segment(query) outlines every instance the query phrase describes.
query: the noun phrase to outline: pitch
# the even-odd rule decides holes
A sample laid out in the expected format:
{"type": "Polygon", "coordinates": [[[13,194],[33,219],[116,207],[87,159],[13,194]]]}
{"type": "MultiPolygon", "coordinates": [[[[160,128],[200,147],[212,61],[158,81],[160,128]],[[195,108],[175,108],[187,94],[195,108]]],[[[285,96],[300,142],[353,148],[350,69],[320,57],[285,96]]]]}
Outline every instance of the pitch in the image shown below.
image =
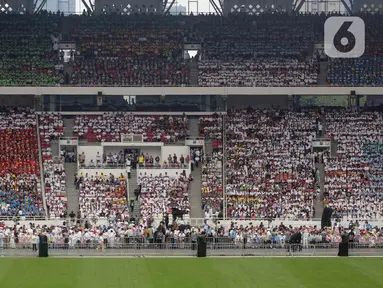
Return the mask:
{"type": "Polygon", "coordinates": [[[126,259],[122,258],[112,259],[83,259],[79,258],[73,259],[54,258],[42,259],[2,258],[0,262],[0,287],[45,288],[106,288],[135,287],[139,288],[154,287],[158,288],[179,287],[185,288],[206,287],[246,287],[257,288],[300,287],[305,288],[318,287],[348,287],[383,287],[383,279],[381,272],[383,268],[383,258],[250,258],[246,259],[240,258],[171,259],[167,258],[126,259]]]}

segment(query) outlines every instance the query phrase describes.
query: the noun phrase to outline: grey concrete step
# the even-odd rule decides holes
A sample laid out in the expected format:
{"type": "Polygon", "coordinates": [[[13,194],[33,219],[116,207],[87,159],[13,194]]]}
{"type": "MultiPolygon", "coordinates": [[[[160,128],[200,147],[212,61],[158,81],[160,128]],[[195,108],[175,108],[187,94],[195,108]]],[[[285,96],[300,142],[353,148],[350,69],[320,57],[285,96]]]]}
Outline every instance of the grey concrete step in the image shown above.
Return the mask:
{"type": "MultiPolygon", "coordinates": [[[[128,180],[129,190],[129,200],[134,198],[135,200],[134,190],[138,187],[137,176],[137,170],[133,170],[132,168],[131,173],[131,179],[128,180]]],[[[138,198],[138,201],[135,201],[133,211],[130,211],[130,214],[140,216],[140,202],[138,198]]],[[[130,210],[130,205],[129,208],[130,210]]]]}
{"type": "Polygon", "coordinates": [[[72,210],[76,214],[79,209],[79,193],[74,184],[75,176],[77,172],[77,164],[75,163],[65,163],[66,183],[66,187],[68,203],[68,208],[69,214],[72,210]]]}
{"type": "Polygon", "coordinates": [[[328,63],[326,62],[320,62],[320,72],[318,76],[318,85],[327,85],[328,67],[328,63]]]}
{"type": "Polygon", "coordinates": [[[189,188],[189,196],[191,208],[190,213],[190,217],[193,218],[203,218],[203,213],[201,207],[202,203],[201,192],[201,177],[202,169],[200,164],[199,167],[195,167],[193,172],[192,170],[193,181],[191,181],[189,188]]]}
{"type": "Polygon", "coordinates": [[[330,146],[331,144],[331,152],[330,156],[333,158],[337,158],[337,141],[333,140],[332,139],[330,146]]]}
{"type": "Polygon", "coordinates": [[[189,133],[190,137],[199,137],[200,133],[199,132],[199,118],[197,117],[189,117],[188,125],[189,133]]]}
{"type": "Polygon", "coordinates": [[[65,118],[63,119],[64,125],[64,137],[74,137],[73,129],[74,125],[74,118],[65,118]]]}
{"type": "Polygon", "coordinates": [[[51,141],[51,148],[52,156],[55,157],[59,157],[60,155],[58,140],[55,140],[51,141]]]}
{"type": "Polygon", "coordinates": [[[198,63],[196,59],[194,58],[189,64],[189,76],[190,84],[193,86],[198,86],[198,63]]]}
{"type": "Polygon", "coordinates": [[[319,186],[320,190],[320,194],[314,202],[315,213],[314,218],[321,218],[323,211],[324,205],[323,207],[324,193],[325,175],[324,164],[322,163],[316,163],[316,165],[315,165],[318,170],[319,171],[318,176],[316,179],[316,184],[319,186]]]}
{"type": "Polygon", "coordinates": [[[213,153],[212,142],[210,141],[205,141],[205,155],[212,155],[213,153]]]}

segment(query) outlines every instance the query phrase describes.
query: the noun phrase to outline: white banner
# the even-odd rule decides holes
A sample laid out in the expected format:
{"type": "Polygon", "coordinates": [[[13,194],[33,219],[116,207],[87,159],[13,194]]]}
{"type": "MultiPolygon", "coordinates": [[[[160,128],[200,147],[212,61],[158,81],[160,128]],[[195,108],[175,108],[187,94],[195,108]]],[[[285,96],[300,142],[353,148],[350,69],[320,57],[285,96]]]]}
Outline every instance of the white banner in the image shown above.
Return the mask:
{"type": "Polygon", "coordinates": [[[61,140],[59,141],[60,145],[67,145],[74,146],[78,145],[78,140],[76,139],[68,139],[66,140],[61,140]]]}
{"type": "Polygon", "coordinates": [[[201,44],[184,44],[184,50],[200,50],[201,48],[201,44]]]}
{"type": "Polygon", "coordinates": [[[60,44],[59,42],[59,49],[62,50],[75,50],[76,48],[76,44],[74,43],[66,43],[61,42],[60,44]]]}
{"type": "Polygon", "coordinates": [[[125,143],[132,142],[143,142],[143,137],[142,135],[134,134],[121,134],[121,142],[125,143]]]}
{"type": "Polygon", "coordinates": [[[203,146],[204,144],[204,140],[199,140],[195,139],[197,140],[185,140],[185,145],[188,146],[203,146]]]}
{"type": "Polygon", "coordinates": [[[331,146],[331,142],[329,141],[313,141],[312,144],[314,148],[326,147],[330,147],[331,146]]]}

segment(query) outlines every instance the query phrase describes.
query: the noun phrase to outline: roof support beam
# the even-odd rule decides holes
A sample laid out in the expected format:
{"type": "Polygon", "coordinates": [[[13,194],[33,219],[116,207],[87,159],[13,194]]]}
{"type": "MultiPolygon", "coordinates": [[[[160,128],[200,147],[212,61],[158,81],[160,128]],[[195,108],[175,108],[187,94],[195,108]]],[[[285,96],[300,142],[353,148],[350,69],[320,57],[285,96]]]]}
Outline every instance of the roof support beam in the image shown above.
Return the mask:
{"type": "Polygon", "coordinates": [[[209,0],[210,3],[213,7],[215,11],[218,15],[222,16],[222,10],[220,10],[220,9],[217,4],[216,4],[214,0],[209,0]]]}

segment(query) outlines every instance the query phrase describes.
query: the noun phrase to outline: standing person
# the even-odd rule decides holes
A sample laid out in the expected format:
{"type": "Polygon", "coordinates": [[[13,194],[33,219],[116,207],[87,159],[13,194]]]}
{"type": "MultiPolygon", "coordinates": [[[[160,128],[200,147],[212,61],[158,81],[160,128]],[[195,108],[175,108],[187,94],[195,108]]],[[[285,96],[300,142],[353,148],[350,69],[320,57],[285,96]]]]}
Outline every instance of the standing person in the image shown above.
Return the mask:
{"type": "Polygon", "coordinates": [[[243,231],[242,235],[243,241],[243,249],[246,249],[246,247],[248,240],[248,232],[247,228],[243,231]]]}
{"type": "Polygon", "coordinates": [[[38,236],[36,235],[36,231],[34,231],[32,237],[32,250],[35,252],[37,252],[38,236]]]}
{"type": "Polygon", "coordinates": [[[309,233],[307,229],[307,227],[304,231],[303,236],[303,248],[308,248],[308,243],[309,233]]]}
{"type": "Polygon", "coordinates": [[[39,253],[39,257],[48,257],[48,238],[45,232],[39,235],[39,250],[38,248],[39,253]]]}
{"type": "Polygon", "coordinates": [[[2,257],[3,257],[3,253],[4,239],[5,235],[3,230],[4,229],[0,228],[0,252],[2,257]]]}
{"type": "Polygon", "coordinates": [[[195,152],[195,166],[198,168],[199,163],[200,159],[200,151],[198,148],[195,152]]]}
{"type": "Polygon", "coordinates": [[[99,238],[98,240],[99,246],[98,244],[97,250],[101,250],[104,251],[105,249],[104,236],[102,232],[99,234],[99,238]]]}

